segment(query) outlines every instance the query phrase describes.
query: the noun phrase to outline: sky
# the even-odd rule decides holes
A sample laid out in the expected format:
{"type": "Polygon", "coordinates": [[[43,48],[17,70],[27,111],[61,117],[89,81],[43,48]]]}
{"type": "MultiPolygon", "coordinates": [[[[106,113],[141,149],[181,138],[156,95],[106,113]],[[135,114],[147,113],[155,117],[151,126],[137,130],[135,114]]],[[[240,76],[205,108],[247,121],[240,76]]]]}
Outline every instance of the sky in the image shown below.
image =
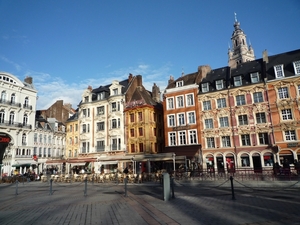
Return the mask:
{"type": "Polygon", "coordinates": [[[269,55],[277,54],[295,50],[300,48],[299,28],[300,20],[300,0],[255,0],[247,1],[233,0],[227,1],[221,0],[87,0],[0,0],[0,71],[11,73],[22,81],[28,76],[33,77],[33,83],[38,92],[37,109],[46,109],[58,100],[62,100],[66,103],[71,103],[76,110],[84,91],[89,85],[93,88],[110,84],[115,80],[121,81],[127,79],[129,74],[142,75],[144,86],[151,91],[155,82],[163,93],[171,76],[177,79],[183,74],[195,73],[199,65],[210,65],[212,69],[228,66],[228,48],[231,44],[231,38],[235,16],[240,23],[241,28],[247,36],[247,42],[251,43],[257,59],[262,57],[262,52],[266,49],[269,55]]]}

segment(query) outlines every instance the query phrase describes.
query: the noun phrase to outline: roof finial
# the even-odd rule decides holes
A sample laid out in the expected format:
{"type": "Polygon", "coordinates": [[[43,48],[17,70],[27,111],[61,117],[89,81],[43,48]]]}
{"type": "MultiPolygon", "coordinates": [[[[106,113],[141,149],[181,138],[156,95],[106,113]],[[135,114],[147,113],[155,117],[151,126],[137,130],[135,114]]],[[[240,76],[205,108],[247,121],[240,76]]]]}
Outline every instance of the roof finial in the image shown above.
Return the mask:
{"type": "Polygon", "coordinates": [[[182,67],[182,76],[184,76],[184,69],[182,67]]]}
{"type": "Polygon", "coordinates": [[[235,22],[237,22],[237,15],[234,11],[235,18],[235,22]]]}

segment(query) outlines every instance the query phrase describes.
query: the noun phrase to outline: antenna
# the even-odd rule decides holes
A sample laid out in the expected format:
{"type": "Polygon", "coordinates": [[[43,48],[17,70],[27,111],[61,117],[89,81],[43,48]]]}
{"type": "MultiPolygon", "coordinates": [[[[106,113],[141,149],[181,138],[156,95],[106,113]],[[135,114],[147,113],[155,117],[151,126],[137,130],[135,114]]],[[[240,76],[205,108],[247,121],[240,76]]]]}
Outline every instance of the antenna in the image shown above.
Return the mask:
{"type": "Polygon", "coordinates": [[[182,76],[184,76],[184,71],[182,67],[182,76]]]}

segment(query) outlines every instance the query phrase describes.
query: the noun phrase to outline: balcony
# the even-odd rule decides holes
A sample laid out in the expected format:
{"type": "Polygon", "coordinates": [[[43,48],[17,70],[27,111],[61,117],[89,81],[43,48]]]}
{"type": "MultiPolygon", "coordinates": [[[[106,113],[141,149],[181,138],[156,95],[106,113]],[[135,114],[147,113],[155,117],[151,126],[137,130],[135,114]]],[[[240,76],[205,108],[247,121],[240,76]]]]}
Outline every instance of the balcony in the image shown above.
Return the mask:
{"type": "Polygon", "coordinates": [[[32,106],[27,104],[23,104],[23,108],[26,109],[32,110],[32,106]]]}
{"type": "Polygon", "coordinates": [[[96,151],[99,152],[104,151],[105,150],[105,146],[96,146],[96,151]]]}
{"type": "Polygon", "coordinates": [[[119,144],[112,144],[111,146],[111,150],[121,150],[121,145],[119,144]]]}
{"type": "Polygon", "coordinates": [[[21,103],[18,103],[13,101],[9,101],[1,99],[0,100],[0,104],[9,105],[10,106],[19,107],[20,108],[21,107],[21,103]]]}
{"type": "Polygon", "coordinates": [[[4,120],[0,121],[0,126],[14,127],[23,128],[30,129],[33,127],[30,125],[23,125],[23,123],[16,122],[12,121],[11,121],[4,120]]]}

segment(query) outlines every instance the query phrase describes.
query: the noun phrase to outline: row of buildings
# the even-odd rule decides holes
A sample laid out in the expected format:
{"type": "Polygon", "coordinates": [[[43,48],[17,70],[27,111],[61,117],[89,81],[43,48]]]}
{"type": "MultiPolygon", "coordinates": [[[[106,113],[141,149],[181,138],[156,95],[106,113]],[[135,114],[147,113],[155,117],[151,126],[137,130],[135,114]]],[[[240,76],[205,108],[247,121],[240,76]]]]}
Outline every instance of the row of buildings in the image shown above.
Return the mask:
{"type": "Polygon", "coordinates": [[[246,36],[240,27],[240,23],[236,20],[231,38],[233,47],[228,49],[228,66],[212,69],[209,65],[199,66],[196,72],[182,75],[176,79],[171,76],[165,89],[162,94],[155,83],[150,91],[146,90],[142,81],[142,76],[129,74],[128,78],[122,81],[115,80],[110,84],[93,88],[89,86],[84,92],[76,110],[69,104],[64,104],[60,99],[47,110],[36,110],[37,92],[34,88],[32,78],[27,77],[23,83],[10,73],[0,73],[1,94],[0,105],[0,155],[3,159],[1,166],[1,174],[19,173],[31,169],[37,173],[42,171],[76,173],[82,169],[97,173],[122,170],[127,167],[135,172],[149,172],[164,168],[170,170],[177,169],[181,164],[194,169],[198,168],[221,172],[235,171],[237,169],[260,171],[266,168],[272,168],[275,162],[283,165],[285,160],[290,164],[300,159],[299,127],[300,93],[300,49],[271,56],[265,50],[261,58],[255,59],[253,47],[247,44],[246,36]]]}

